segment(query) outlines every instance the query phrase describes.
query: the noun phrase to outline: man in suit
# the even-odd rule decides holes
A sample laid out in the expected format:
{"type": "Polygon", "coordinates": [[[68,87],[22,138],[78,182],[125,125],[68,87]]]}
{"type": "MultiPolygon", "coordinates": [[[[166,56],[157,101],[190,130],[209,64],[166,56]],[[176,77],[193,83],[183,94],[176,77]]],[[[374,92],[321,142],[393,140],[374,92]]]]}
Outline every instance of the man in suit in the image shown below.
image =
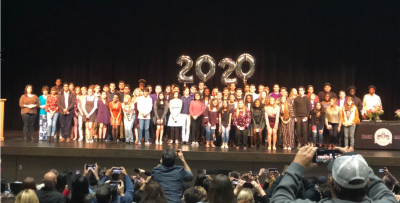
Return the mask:
{"type": "Polygon", "coordinates": [[[57,102],[59,110],[59,118],[61,129],[61,134],[62,138],[58,142],[62,142],[66,140],[66,142],[70,142],[69,138],[71,133],[72,124],[72,120],[74,112],[75,98],[75,94],[69,90],[69,86],[68,83],[64,83],[63,86],[63,91],[59,94],[58,98],[58,102],[57,102]]]}

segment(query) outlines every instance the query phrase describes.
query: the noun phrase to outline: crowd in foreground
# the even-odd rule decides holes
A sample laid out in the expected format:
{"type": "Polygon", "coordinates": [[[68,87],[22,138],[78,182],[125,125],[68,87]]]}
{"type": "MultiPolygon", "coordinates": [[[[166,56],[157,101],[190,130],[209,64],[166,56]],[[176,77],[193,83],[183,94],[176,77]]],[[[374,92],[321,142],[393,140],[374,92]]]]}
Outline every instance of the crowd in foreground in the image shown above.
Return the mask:
{"type": "Polygon", "coordinates": [[[135,175],[130,176],[124,167],[113,167],[102,173],[98,165],[85,165],[83,175],[77,175],[70,173],[58,173],[54,168],[44,175],[43,183],[39,185],[31,178],[26,178],[22,183],[22,191],[11,198],[9,191],[5,192],[6,184],[2,181],[1,190],[2,195],[1,202],[32,203],[63,203],[67,202],[76,203],[130,203],[134,202],[149,203],[164,203],[171,202],[196,203],[200,202],[217,203],[258,203],[307,202],[361,202],[365,203],[370,202],[394,203],[399,201],[398,193],[400,188],[399,182],[385,168],[383,180],[376,176],[363,157],[346,148],[338,148],[343,154],[326,166],[332,173],[328,178],[324,176],[318,177],[305,177],[306,172],[317,166],[312,161],[317,148],[306,146],[300,149],[291,164],[283,169],[282,173],[261,169],[258,174],[240,174],[234,171],[230,172],[228,176],[221,174],[217,175],[213,178],[205,174],[199,174],[193,187],[184,183],[193,181],[193,174],[181,150],[174,151],[170,149],[163,151],[160,163],[150,171],[145,171],[141,169],[135,169],[135,175]],[[183,166],[175,166],[176,157],[182,161],[183,166]],[[258,180],[265,175],[267,180],[262,183],[258,180]]]}
{"type": "Polygon", "coordinates": [[[315,95],[313,86],[294,88],[290,90],[277,84],[273,85],[273,91],[269,93],[269,87],[262,85],[258,85],[258,94],[255,84],[245,85],[244,89],[236,88],[236,84],[231,84],[221,90],[216,87],[212,89],[205,86],[204,82],[189,87],[185,85],[182,90],[175,84],[166,86],[163,92],[162,85],[156,85],[154,93],[152,85],[147,85],[144,79],[139,80],[139,87],[131,91],[131,86],[123,81],[118,82],[119,90],[116,90],[116,83],[104,84],[102,92],[100,85],[76,86],[72,83],[66,83],[62,85],[61,80],[57,78],[56,85],[50,88],[46,85],[42,89],[43,94],[39,97],[32,93],[32,85],[27,85],[20,101],[21,113],[24,124],[23,133],[26,141],[29,130],[32,140],[34,126],[39,108],[39,140],[53,142],[56,138],[57,120],[60,125],[59,142],[84,141],[88,143],[97,142],[122,142],[139,145],[142,141],[147,145],[155,144],[160,145],[166,141],[170,144],[190,144],[195,147],[202,143],[207,147],[219,146],[223,148],[234,147],[238,148],[257,147],[264,147],[270,150],[275,150],[280,147],[286,150],[313,144],[330,149],[340,146],[354,147],[354,136],[356,124],[360,122],[360,118],[366,118],[367,112],[372,109],[383,112],[380,97],[375,94],[376,87],[372,85],[368,87],[369,93],[365,95],[362,102],[355,94],[357,89],[352,85],[347,89],[348,94],[343,90],[338,93],[339,97],[332,91],[329,83],[324,84],[324,90],[315,95]]]}

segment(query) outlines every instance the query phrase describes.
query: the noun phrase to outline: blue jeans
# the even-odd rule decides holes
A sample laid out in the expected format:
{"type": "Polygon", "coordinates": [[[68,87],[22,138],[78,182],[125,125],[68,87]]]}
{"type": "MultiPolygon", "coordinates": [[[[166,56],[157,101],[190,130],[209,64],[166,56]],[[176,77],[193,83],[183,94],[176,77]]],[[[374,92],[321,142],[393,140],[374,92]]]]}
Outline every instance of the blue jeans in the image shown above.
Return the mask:
{"type": "Polygon", "coordinates": [[[133,115],[131,119],[131,120],[128,121],[125,117],[124,120],[124,127],[126,140],[124,141],[129,142],[133,142],[133,131],[132,133],[133,124],[135,120],[135,115],[133,115]]]}
{"type": "Polygon", "coordinates": [[[344,126],[344,140],[345,138],[344,143],[346,148],[347,147],[349,143],[348,144],[348,139],[350,136],[350,146],[353,147],[354,147],[354,135],[356,126],[344,126]]]}
{"type": "MultiPolygon", "coordinates": [[[[323,133],[320,133],[316,125],[313,125],[314,127],[317,131],[318,132],[313,132],[313,144],[316,145],[316,141],[317,135],[318,133],[319,139],[319,144],[322,145],[323,143],[322,144],[323,140],[323,133]]],[[[323,129],[319,129],[323,131],[324,129],[324,127],[321,128],[323,129]]]]}
{"type": "Polygon", "coordinates": [[[47,136],[51,136],[54,137],[56,129],[57,118],[58,118],[59,113],[54,113],[53,117],[52,119],[49,112],[47,112],[47,136]]]}
{"type": "Polygon", "coordinates": [[[147,142],[149,138],[149,131],[150,119],[139,119],[139,142],[140,142],[142,138],[142,133],[144,128],[145,134],[145,142],[147,142]]]}
{"type": "Polygon", "coordinates": [[[222,142],[226,144],[228,143],[229,137],[229,130],[228,130],[222,125],[221,124],[222,132],[222,142]]]}
{"type": "Polygon", "coordinates": [[[206,141],[209,142],[210,140],[210,135],[212,139],[212,141],[214,141],[214,137],[211,136],[215,134],[215,129],[210,129],[212,128],[208,126],[204,126],[206,127],[204,128],[206,132],[206,141]]]}

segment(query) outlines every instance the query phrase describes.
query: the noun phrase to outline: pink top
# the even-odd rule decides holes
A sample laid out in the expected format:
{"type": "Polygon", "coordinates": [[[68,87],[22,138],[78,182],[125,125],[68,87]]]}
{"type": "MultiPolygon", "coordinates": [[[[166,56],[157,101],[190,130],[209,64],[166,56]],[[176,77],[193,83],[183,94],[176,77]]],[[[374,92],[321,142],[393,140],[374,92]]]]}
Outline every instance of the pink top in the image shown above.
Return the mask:
{"type": "Polygon", "coordinates": [[[198,117],[202,115],[204,111],[205,106],[203,102],[199,101],[194,101],[194,100],[190,103],[189,110],[190,116],[196,116],[198,117]]]}

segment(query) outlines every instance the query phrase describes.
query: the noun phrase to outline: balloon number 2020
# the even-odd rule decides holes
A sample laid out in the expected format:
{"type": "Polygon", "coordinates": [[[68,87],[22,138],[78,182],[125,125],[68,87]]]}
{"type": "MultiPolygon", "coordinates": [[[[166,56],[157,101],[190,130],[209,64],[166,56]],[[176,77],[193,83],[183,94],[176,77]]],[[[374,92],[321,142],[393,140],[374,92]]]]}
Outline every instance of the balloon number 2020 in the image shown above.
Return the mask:
{"type": "MultiPolygon", "coordinates": [[[[229,69],[226,69],[222,75],[221,80],[222,85],[228,85],[232,83],[237,83],[237,78],[229,78],[232,72],[236,71],[237,76],[243,80],[245,84],[246,81],[254,75],[255,69],[255,58],[249,54],[246,53],[239,56],[236,62],[229,58],[224,58],[219,62],[218,66],[224,69],[227,65],[229,69]],[[250,65],[249,72],[244,73],[242,69],[242,65],[246,60],[250,65]]],[[[215,73],[215,68],[216,64],[214,58],[208,55],[202,55],[196,60],[195,69],[196,74],[199,78],[201,80],[205,82],[212,78],[215,73]],[[205,74],[201,69],[203,63],[209,63],[209,71],[205,74]]],[[[178,78],[179,82],[184,83],[193,83],[193,76],[186,76],[185,74],[192,68],[193,64],[193,60],[188,56],[182,55],[176,60],[177,64],[181,66],[185,65],[178,74],[178,78]]]]}

